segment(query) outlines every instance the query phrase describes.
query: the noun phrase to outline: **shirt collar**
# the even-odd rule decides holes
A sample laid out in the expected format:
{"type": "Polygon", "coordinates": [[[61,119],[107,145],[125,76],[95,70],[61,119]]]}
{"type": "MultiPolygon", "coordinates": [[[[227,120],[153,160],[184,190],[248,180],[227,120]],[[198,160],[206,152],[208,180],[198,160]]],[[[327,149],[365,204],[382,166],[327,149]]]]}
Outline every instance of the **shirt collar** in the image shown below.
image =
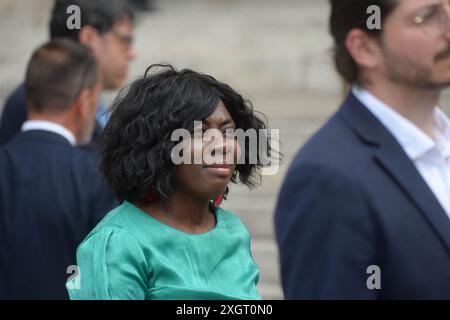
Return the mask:
{"type": "Polygon", "coordinates": [[[97,121],[101,126],[103,128],[105,127],[109,119],[109,116],[107,107],[102,98],[100,98],[97,105],[96,118],[97,121]]]}
{"type": "Polygon", "coordinates": [[[32,130],[40,130],[52,132],[61,136],[65,138],[72,146],[76,146],[76,139],[73,133],[69,130],[61,125],[54,122],[47,121],[43,120],[28,120],[23,123],[21,130],[24,132],[32,130]]]}
{"type": "Polygon", "coordinates": [[[436,141],[431,138],[427,135],[414,124],[390,107],[366,90],[358,86],[353,86],[352,92],[373,115],[383,124],[399,143],[410,158],[416,160],[437,147],[444,157],[450,156],[450,121],[446,115],[436,106],[434,114],[436,126],[435,127],[435,137],[436,141]]]}
{"type": "Polygon", "coordinates": [[[436,125],[435,130],[436,142],[437,146],[445,158],[450,158],[450,120],[444,112],[436,107],[435,114],[435,121],[436,125]]]}

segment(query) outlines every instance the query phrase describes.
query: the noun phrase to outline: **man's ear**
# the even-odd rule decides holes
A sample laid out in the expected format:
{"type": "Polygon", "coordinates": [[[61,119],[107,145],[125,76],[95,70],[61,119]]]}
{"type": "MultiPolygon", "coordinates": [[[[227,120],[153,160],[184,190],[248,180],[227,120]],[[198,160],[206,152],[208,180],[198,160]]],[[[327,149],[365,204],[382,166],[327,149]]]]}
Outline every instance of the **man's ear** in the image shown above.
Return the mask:
{"type": "Polygon", "coordinates": [[[346,47],[348,51],[358,66],[368,69],[373,69],[377,67],[380,63],[379,46],[374,38],[369,37],[363,30],[359,29],[352,29],[347,35],[345,42],[346,47]]]}
{"type": "Polygon", "coordinates": [[[79,39],[80,44],[82,44],[89,48],[95,53],[96,49],[98,46],[99,37],[98,32],[96,29],[89,25],[87,25],[82,27],[79,33],[78,39],[79,39]]]}
{"type": "Polygon", "coordinates": [[[85,119],[89,114],[90,110],[89,111],[90,105],[90,97],[91,91],[87,88],[83,88],[80,93],[77,97],[74,102],[74,107],[75,111],[77,114],[81,119],[85,119]]]}

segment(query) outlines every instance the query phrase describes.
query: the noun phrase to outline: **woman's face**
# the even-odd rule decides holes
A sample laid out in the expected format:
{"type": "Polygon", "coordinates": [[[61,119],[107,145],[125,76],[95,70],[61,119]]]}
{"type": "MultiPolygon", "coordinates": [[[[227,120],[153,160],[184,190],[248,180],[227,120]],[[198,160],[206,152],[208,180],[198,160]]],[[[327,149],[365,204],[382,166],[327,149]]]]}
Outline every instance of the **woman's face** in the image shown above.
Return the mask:
{"type": "Polygon", "coordinates": [[[191,159],[194,159],[194,154],[198,153],[202,154],[203,164],[182,164],[176,167],[176,184],[177,188],[176,192],[182,192],[200,199],[211,200],[224,193],[235,170],[236,164],[240,151],[239,146],[234,136],[226,136],[226,131],[231,129],[236,130],[235,124],[232,118],[223,102],[219,101],[217,108],[210,116],[202,121],[202,127],[204,134],[202,140],[194,142],[194,137],[192,137],[190,147],[191,155],[191,159]]]}

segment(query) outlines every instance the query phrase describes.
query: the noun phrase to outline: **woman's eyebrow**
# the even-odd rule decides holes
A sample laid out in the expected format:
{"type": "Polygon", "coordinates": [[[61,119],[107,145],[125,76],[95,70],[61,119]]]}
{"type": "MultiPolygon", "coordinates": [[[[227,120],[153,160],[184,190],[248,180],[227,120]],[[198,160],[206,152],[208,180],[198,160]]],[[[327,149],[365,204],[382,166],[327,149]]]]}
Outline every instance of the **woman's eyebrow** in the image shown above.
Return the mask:
{"type": "Polygon", "coordinates": [[[233,125],[235,125],[234,121],[232,120],[234,119],[229,118],[227,119],[226,120],[222,122],[221,127],[223,127],[230,124],[233,125]]]}

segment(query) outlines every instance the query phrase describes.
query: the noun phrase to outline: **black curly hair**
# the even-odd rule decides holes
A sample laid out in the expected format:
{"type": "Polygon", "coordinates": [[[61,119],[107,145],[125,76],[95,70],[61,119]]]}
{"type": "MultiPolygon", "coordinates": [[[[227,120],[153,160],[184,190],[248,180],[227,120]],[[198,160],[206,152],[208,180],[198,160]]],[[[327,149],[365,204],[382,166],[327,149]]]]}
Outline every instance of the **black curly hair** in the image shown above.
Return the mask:
{"type": "MultiPolygon", "coordinates": [[[[194,130],[194,121],[202,121],[214,112],[220,100],[223,102],[235,123],[236,129],[249,130],[267,129],[267,121],[264,115],[260,114],[264,120],[257,116],[251,103],[230,87],[210,76],[186,69],[178,71],[170,65],[157,64],[149,67],[143,77],[137,79],[127,87],[121,90],[112,105],[110,119],[100,140],[101,171],[120,201],[147,201],[149,190],[155,192],[159,202],[165,202],[175,190],[175,165],[171,159],[171,151],[178,142],[171,140],[172,132],[177,129],[194,130]]],[[[247,161],[250,156],[249,152],[245,152],[246,162],[237,165],[231,181],[253,187],[260,181],[260,170],[263,165],[258,151],[256,163],[251,164],[247,161]]],[[[267,153],[271,155],[270,137],[267,133],[267,153]]],[[[248,150],[246,142],[243,147],[248,150]]],[[[258,135],[258,149],[260,141],[258,135]]]]}

